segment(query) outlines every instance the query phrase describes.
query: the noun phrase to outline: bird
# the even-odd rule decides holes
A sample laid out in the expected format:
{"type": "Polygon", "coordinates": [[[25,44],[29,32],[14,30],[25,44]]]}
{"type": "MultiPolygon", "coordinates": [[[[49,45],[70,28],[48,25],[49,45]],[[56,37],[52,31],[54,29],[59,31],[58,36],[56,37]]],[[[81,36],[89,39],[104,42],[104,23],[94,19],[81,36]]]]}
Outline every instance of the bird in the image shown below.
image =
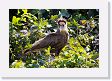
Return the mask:
{"type": "Polygon", "coordinates": [[[31,51],[31,52],[34,51],[39,50],[43,48],[48,48],[50,46],[51,47],[50,52],[51,56],[59,56],[60,51],[61,53],[62,48],[63,48],[67,45],[69,37],[68,29],[67,24],[67,20],[63,18],[59,18],[58,20],[57,18],[57,22],[56,20],[58,28],[56,32],[53,32],[45,36],[45,37],[38,40],[33,43],[30,49],[25,50],[24,54],[25,52],[25,54],[31,51]]]}

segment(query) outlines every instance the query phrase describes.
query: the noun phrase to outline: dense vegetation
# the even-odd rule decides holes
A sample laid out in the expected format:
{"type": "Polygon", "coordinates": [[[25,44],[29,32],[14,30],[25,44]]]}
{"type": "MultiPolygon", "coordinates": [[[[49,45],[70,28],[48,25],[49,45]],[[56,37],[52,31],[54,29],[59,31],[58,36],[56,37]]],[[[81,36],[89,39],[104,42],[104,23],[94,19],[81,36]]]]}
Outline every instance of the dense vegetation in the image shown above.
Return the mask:
{"type": "Polygon", "coordinates": [[[9,12],[9,57],[9,67],[12,68],[95,68],[99,67],[99,10],[95,9],[50,9],[17,9],[10,9],[9,12]],[[61,16],[62,16],[67,19],[68,26],[70,37],[68,44],[63,48],[59,56],[55,57],[55,59],[51,61],[50,62],[51,57],[50,52],[50,46],[49,48],[43,49],[37,52],[34,52],[30,53],[27,55],[24,54],[24,50],[30,48],[32,44],[33,43],[37,40],[43,37],[49,33],[50,32],[55,32],[57,28],[56,20],[60,17],[61,16]]]}

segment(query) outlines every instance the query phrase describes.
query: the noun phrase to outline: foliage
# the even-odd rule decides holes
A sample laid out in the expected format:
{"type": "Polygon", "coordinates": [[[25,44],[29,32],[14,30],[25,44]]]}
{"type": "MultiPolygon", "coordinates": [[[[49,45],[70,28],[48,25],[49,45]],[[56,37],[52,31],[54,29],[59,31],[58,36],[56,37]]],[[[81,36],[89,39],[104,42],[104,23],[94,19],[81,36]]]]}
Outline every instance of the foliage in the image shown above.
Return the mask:
{"type": "Polygon", "coordinates": [[[99,67],[99,22],[99,11],[95,9],[80,9],[76,10],[70,9],[28,9],[30,10],[24,9],[18,9],[16,15],[16,16],[10,13],[11,10],[12,11],[14,10],[12,9],[9,10],[10,15],[9,20],[11,20],[9,23],[9,47],[9,67],[12,68],[95,68],[99,67]],[[48,32],[55,32],[57,27],[56,20],[61,16],[62,16],[67,19],[68,26],[70,37],[70,38],[67,45],[63,48],[59,56],[55,57],[56,58],[51,57],[50,52],[50,47],[48,48],[43,49],[37,52],[30,53],[27,55],[24,54],[24,51],[29,48],[31,47],[32,43],[48,34],[50,33],[48,32]]]}

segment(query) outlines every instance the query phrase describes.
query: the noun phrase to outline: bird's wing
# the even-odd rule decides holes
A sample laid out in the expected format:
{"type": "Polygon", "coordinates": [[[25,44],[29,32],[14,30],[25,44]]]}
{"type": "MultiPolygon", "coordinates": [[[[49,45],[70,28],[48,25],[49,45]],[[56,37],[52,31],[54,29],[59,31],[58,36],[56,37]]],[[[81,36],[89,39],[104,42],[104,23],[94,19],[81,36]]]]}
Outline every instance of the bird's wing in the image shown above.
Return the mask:
{"type": "Polygon", "coordinates": [[[32,50],[44,48],[50,46],[52,46],[58,43],[60,41],[58,39],[59,37],[57,33],[52,33],[43,38],[35,42],[32,46],[32,50]]]}

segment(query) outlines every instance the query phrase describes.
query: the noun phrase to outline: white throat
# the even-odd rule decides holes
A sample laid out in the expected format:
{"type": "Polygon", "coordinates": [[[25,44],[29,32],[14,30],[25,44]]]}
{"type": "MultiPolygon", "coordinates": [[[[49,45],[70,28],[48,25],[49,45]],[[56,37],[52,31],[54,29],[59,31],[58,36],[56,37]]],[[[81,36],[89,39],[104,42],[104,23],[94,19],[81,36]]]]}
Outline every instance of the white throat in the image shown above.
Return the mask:
{"type": "Polygon", "coordinates": [[[68,32],[68,29],[66,24],[65,26],[61,26],[59,27],[60,31],[61,32],[65,31],[68,32]]]}

